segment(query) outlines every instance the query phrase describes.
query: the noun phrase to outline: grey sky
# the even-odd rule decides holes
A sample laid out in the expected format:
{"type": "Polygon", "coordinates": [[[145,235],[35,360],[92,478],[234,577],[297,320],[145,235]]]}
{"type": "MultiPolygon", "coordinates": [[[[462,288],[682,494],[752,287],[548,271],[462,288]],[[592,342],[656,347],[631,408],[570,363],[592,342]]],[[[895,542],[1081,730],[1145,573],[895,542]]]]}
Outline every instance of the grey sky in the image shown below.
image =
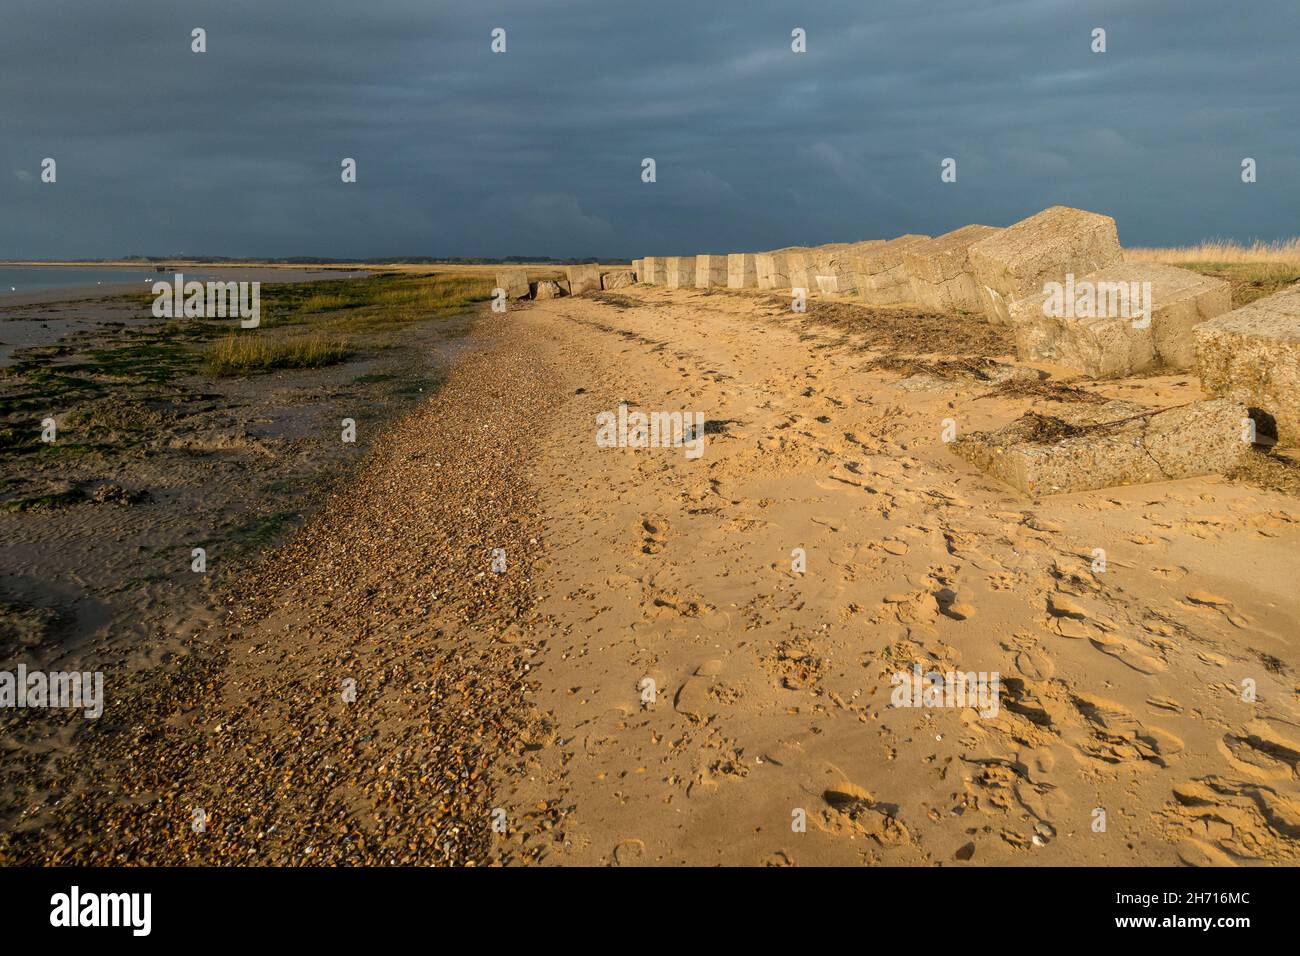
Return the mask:
{"type": "Polygon", "coordinates": [[[982,2],[978,0],[824,0],[820,2],[491,0],[210,0],[5,0],[0,30],[0,258],[197,254],[272,256],[512,255],[605,256],[740,251],[948,230],[970,222],[1004,225],[1055,202],[1114,214],[1124,244],[1179,244],[1211,236],[1278,238],[1300,233],[1300,5],[1293,0],[1162,0],[982,2]],[[1242,184],[1239,164],[1246,155],[1258,160],[1259,182],[1242,184]],[[40,183],[40,162],[48,155],[58,162],[58,183],[40,183]],[[340,182],[341,158],[358,159],[358,183],[340,182]],[[190,30],[208,31],[208,53],[190,53],[190,30]],[[958,160],[958,182],[940,183],[942,158],[958,160]],[[1106,28],[1108,53],[1090,52],[1090,31],[1106,28]],[[791,53],[790,30],[807,30],[808,53],[791,53]],[[641,159],[657,160],[658,183],[641,183],[641,159]],[[492,54],[490,32],[507,29],[508,52],[492,54]]]}

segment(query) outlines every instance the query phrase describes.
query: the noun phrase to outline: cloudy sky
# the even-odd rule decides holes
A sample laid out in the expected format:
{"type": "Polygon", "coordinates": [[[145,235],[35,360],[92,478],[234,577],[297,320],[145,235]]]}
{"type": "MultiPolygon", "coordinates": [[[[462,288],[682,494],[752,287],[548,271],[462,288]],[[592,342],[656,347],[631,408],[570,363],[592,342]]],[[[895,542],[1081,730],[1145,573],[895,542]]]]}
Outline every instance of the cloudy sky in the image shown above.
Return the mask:
{"type": "Polygon", "coordinates": [[[1112,214],[1126,245],[1182,244],[1211,236],[1276,239],[1300,233],[1300,4],[1293,0],[1014,0],[688,0],[3,0],[0,32],[0,258],[200,254],[255,256],[537,255],[606,257],[738,251],[945,231],[973,221],[1000,227],[1057,202],[1112,214]],[[358,183],[341,183],[342,158],[357,159],[358,183]],[[190,52],[194,27],[206,28],[208,53],[190,52]],[[1242,158],[1257,160],[1258,182],[1241,183],[1242,158]],[[657,183],[641,182],[642,158],[656,159],[657,183]],[[41,183],[43,158],[57,161],[57,183],[41,183]],[[957,160],[957,183],[940,182],[945,157],[957,160]],[[791,52],[791,30],[806,30],[807,53],[791,52]],[[1095,27],[1106,29],[1107,53],[1090,51],[1095,27]],[[491,52],[491,31],[506,29],[506,53],[491,52]]]}

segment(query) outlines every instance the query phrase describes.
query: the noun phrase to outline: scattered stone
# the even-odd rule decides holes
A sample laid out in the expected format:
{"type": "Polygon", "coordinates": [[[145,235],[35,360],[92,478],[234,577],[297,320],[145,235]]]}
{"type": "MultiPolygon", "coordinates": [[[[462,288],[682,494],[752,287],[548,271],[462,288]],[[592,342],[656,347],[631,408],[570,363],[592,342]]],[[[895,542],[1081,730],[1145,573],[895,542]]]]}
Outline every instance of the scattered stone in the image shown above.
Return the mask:
{"type": "Polygon", "coordinates": [[[1098,405],[1063,405],[1053,408],[1054,417],[1030,412],[999,430],[962,436],[950,444],[950,450],[991,475],[1030,495],[1047,495],[1224,473],[1234,469],[1253,447],[1243,439],[1243,422],[1247,417],[1247,408],[1236,402],[1220,399],[1156,411],[1130,402],[1113,401],[1098,405]]]}
{"type": "Polygon", "coordinates": [[[1064,282],[1068,274],[1080,277],[1120,262],[1123,258],[1113,218],[1083,210],[1057,205],[1042,211],[969,246],[970,264],[977,282],[984,312],[991,323],[1010,324],[1010,308],[1018,300],[1042,293],[1046,282],[1064,282]]]}
{"type": "Polygon", "coordinates": [[[578,295],[592,291],[600,291],[602,287],[600,265],[579,265],[566,267],[566,271],[571,295],[578,295]]]}
{"type": "Polygon", "coordinates": [[[1300,283],[1290,288],[1205,322],[1195,329],[1196,367],[1204,388],[1209,392],[1239,401],[1270,416],[1279,440],[1290,443],[1300,440],[1300,283]]]}
{"type": "Polygon", "coordinates": [[[1065,305],[1073,304],[1074,315],[1057,315],[1061,301],[1043,292],[1013,303],[1010,313],[1021,361],[1044,361],[1074,369],[1094,378],[1132,374],[1161,363],[1170,368],[1188,368],[1195,362],[1194,328],[1230,308],[1231,292],[1228,282],[1169,265],[1121,262],[1063,284],[1065,305]],[[1143,283],[1149,283],[1150,302],[1146,301],[1143,283]]]}
{"type": "Polygon", "coordinates": [[[695,276],[695,283],[696,288],[726,287],[728,280],[728,271],[727,257],[722,255],[714,255],[702,254],[697,255],[694,268],[695,276]]]}
{"type": "Polygon", "coordinates": [[[757,287],[757,278],[754,255],[745,253],[727,255],[727,286],[732,289],[757,287]]]}
{"type": "Polygon", "coordinates": [[[546,299],[557,298],[567,294],[567,290],[564,289],[559,282],[551,280],[540,280],[532,285],[532,289],[533,299],[546,299]]]}
{"type": "Polygon", "coordinates": [[[1000,230],[984,225],[974,224],[962,227],[924,243],[915,244],[904,251],[903,262],[911,282],[913,300],[918,305],[946,312],[982,312],[979,290],[969,259],[969,248],[974,243],[997,234],[1000,230]]]}
{"type": "Polygon", "coordinates": [[[90,500],[96,504],[116,504],[120,506],[128,506],[134,503],[135,497],[120,485],[113,483],[105,483],[97,488],[90,500]]]}
{"type": "Polygon", "coordinates": [[[601,278],[601,288],[607,290],[628,287],[635,284],[635,274],[629,270],[620,270],[611,272],[602,273],[601,278]]]}
{"type": "Polygon", "coordinates": [[[912,295],[911,282],[902,257],[910,249],[931,239],[928,235],[908,234],[864,249],[853,257],[853,271],[855,288],[859,296],[866,304],[878,306],[899,304],[909,301],[912,295]]]}
{"type": "Polygon", "coordinates": [[[530,288],[525,268],[507,268],[496,273],[496,287],[504,289],[508,299],[526,299],[530,294],[530,288]]]}

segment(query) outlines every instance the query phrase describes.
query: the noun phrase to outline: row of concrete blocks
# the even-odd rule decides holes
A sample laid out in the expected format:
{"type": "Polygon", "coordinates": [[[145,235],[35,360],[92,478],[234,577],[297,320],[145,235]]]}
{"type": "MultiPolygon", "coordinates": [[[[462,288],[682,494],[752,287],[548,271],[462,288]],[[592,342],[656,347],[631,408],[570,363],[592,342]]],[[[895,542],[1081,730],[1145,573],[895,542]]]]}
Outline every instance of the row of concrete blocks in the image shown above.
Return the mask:
{"type": "Polygon", "coordinates": [[[928,309],[983,314],[991,323],[1013,326],[1018,355],[1024,361],[1050,363],[1093,377],[1122,376],[1156,368],[1195,369],[1209,393],[1235,399],[1275,420],[1278,437],[1285,441],[1300,440],[1300,285],[1231,312],[1231,291],[1228,282],[1174,266],[1125,261],[1113,217],[1056,205],[1003,229],[972,224],[933,239],[922,235],[809,248],[792,247],[765,253],[639,259],[633,264],[640,281],[672,287],[801,288],[811,293],[852,294],[871,306],[910,305],[928,309]],[[1093,296],[1093,311],[1055,308],[1065,299],[1081,305],[1093,296]],[[1142,297],[1143,314],[1135,315],[1133,293],[1142,297]]]}
{"type": "Polygon", "coordinates": [[[599,265],[565,266],[565,277],[558,279],[529,280],[526,268],[518,267],[505,268],[496,273],[496,287],[503,290],[508,299],[541,299],[583,294],[587,292],[627,287],[635,283],[637,275],[630,269],[608,269],[599,265]]]}

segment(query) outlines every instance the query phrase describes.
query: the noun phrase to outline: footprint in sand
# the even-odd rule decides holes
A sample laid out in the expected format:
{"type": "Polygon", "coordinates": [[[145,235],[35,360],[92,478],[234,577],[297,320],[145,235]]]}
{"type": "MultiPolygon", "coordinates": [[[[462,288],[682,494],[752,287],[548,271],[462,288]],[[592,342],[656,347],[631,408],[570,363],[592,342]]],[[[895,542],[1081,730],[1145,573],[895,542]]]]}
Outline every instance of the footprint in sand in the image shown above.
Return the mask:
{"type": "Polygon", "coordinates": [[[1300,742],[1288,738],[1265,720],[1251,721],[1242,732],[1225,734],[1221,742],[1221,749],[1237,767],[1258,776],[1274,779],[1289,779],[1300,776],[1300,742]]]}
{"type": "Polygon", "coordinates": [[[656,554],[663,550],[669,525],[665,519],[654,516],[646,516],[642,521],[640,526],[643,536],[642,552],[646,554],[656,554]]]}
{"type": "Polygon", "coordinates": [[[1163,767],[1168,765],[1168,758],[1182,751],[1185,745],[1181,739],[1160,727],[1144,724],[1129,710],[1117,702],[1084,693],[1075,693],[1072,698],[1075,707],[1088,723],[1091,739],[1086,743],[1073,742],[1077,749],[1091,757],[1112,764],[1141,760],[1149,761],[1163,767]]]}
{"type": "Polygon", "coordinates": [[[1197,590],[1186,594],[1186,601],[1196,608],[1213,610],[1222,613],[1230,623],[1239,628],[1245,629],[1250,627],[1249,620],[1236,612],[1234,605],[1227,599],[1207,591],[1197,590]]]}
{"type": "Polygon", "coordinates": [[[1092,645],[1102,652],[1116,659],[1140,673],[1149,675],[1167,670],[1167,666],[1163,659],[1144,652],[1142,646],[1133,641],[1111,635],[1099,634],[1090,638],[1092,645]]]}
{"type": "Polygon", "coordinates": [[[941,614],[953,620],[963,621],[975,615],[975,609],[972,605],[959,601],[956,592],[949,588],[942,588],[933,596],[941,614]]]}
{"type": "Polygon", "coordinates": [[[1260,859],[1264,854],[1275,859],[1296,858],[1300,831],[1300,803],[1277,792],[1269,786],[1214,776],[1178,783],[1171,792],[1175,803],[1164,814],[1174,835],[1186,838],[1179,846],[1180,856],[1190,865],[1224,865],[1234,858],[1260,859]]]}
{"type": "Polygon", "coordinates": [[[1055,666],[1050,657],[1034,649],[1025,649],[1017,653],[1015,660],[1015,665],[1019,673],[1026,678],[1038,682],[1045,681],[1053,676],[1055,672],[1055,666]]]}

